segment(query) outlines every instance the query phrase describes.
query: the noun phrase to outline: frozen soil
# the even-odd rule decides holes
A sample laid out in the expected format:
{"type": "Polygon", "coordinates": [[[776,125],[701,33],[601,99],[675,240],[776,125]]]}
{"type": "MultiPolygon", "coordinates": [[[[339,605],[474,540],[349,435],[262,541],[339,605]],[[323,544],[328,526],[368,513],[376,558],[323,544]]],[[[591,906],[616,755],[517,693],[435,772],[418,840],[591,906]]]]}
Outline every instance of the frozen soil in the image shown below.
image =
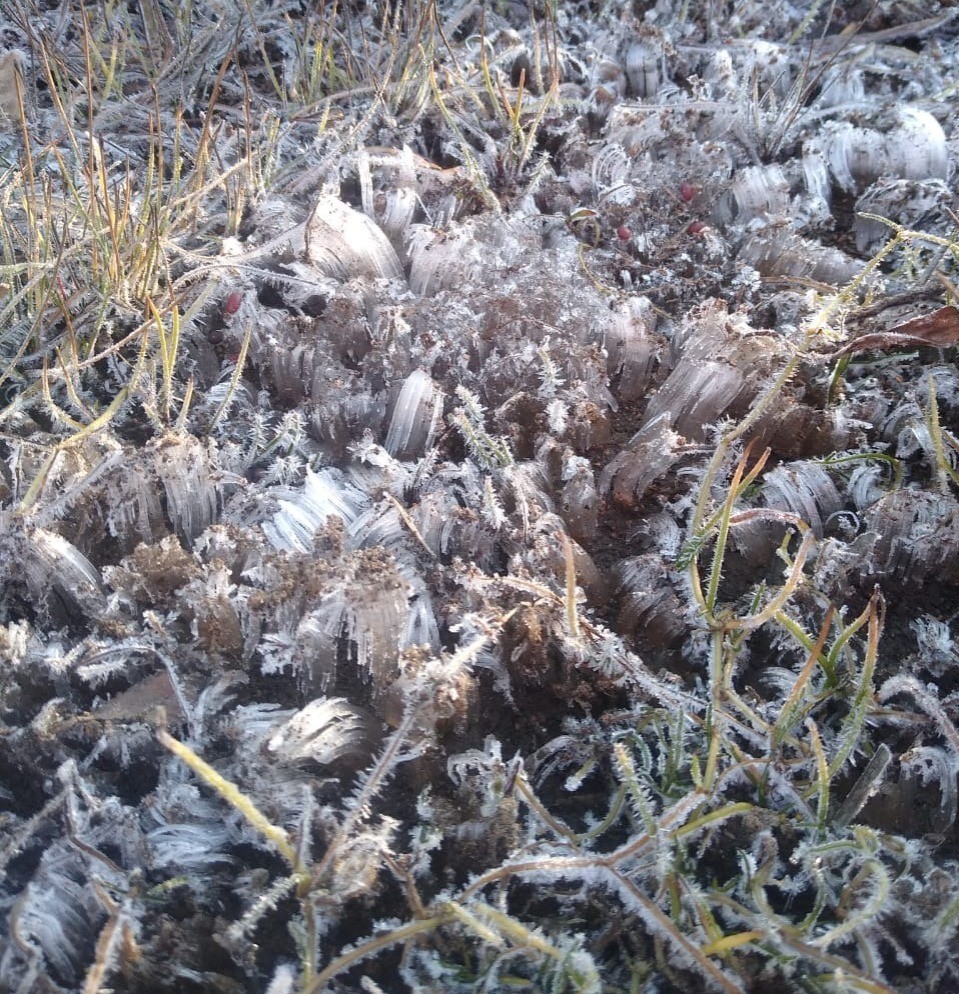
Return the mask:
{"type": "Polygon", "coordinates": [[[5,5],[0,15],[0,158],[4,216],[0,287],[0,571],[0,988],[13,991],[661,991],[869,990],[946,994],[959,988],[957,649],[959,387],[955,196],[959,16],[947,5],[737,3],[365,6],[312,10],[294,2],[86,8],[67,1],[5,5]],[[164,207],[136,185],[155,172],[174,207],[149,293],[116,272],[112,295],[82,275],[96,270],[89,214],[57,208],[84,200],[84,164],[95,159],[103,187],[160,230],[164,207]],[[122,37],[117,85],[84,71],[122,37]],[[245,801],[173,752],[171,736],[238,787],[245,801]],[[64,244],[41,264],[28,233],[47,222],[64,244]],[[179,199],[177,155],[201,180],[179,199]]]}

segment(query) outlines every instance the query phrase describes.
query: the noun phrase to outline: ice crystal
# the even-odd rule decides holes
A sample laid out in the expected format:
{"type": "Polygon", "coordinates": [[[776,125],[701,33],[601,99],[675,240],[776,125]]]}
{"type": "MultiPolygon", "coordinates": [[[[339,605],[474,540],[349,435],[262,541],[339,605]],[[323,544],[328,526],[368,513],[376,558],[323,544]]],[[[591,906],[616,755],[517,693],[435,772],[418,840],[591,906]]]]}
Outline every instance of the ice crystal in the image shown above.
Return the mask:
{"type": "Polygon", "coordinates": [[[308,469],[302,491],[292,499],[280,499],[280,512],[274,515],[272,522],[264,522],[264,531],[275,548],[285,550],[310,551],[316,532],[333,516],[339,517],[347,526],[357,517],[368,498],[348,482],[342,475],[333,470],[326,470],[316,473],[308,469]]]}
{"type": "Polygon", "coordinates": [[[393,248],[383,232],[371,219],[350,207],[331,194],[323,194],[314,209],[305,229],[306,256],[315,267],[325,274],[343,280],[364,276],[376,278],[402,279],[402,268],[393,248]]]}
{"type": "Polygon", "coordinates": [[[370,716],[341,698],[322,698],[314,701],[285,720],[272,732],[266,744],[268,750],[288,761],[308,759],[327,767],[346,756],[366,758],[370,750],[370,742],[375,736],[377,726],[370,716]]]}
{"type": "Polygon", "coordinates": [[[410,458],[422,454],[432,444],[442,412],[442,395],[431,378],[424,371],[416,370],[406,378],[395,405],[385,444],[386,451],[398,459],[410,458]]]}

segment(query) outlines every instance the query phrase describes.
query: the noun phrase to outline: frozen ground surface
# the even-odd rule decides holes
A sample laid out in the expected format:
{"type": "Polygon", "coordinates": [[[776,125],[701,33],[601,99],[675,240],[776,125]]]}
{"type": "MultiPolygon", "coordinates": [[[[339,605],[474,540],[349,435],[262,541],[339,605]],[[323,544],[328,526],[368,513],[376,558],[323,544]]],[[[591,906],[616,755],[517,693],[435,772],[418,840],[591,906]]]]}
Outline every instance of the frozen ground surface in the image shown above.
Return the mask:
{"type": "Polygon", "coordinates": [[[0,989],[20,992],[553,991],[855,991],[947,993],[959,990],[957,582],[959,578],[956,157],[959,7],[916,3],[689,3],[340,5],[266,2],[23,3],[0,7],[0,914],[0,989]]]}

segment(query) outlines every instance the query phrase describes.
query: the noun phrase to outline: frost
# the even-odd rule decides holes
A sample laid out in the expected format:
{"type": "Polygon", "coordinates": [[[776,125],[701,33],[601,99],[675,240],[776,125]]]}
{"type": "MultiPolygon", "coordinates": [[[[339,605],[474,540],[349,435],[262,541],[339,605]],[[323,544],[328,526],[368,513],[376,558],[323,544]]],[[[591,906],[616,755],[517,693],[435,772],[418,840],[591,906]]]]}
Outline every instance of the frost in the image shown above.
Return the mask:
{"type": "Polygon", "coordinates": [[[733,223],[744,224],[757,217],[785,214],[789,206],[789,187],[781,167],[776,165],[762,167],[758,166],[745,168],[730,189],[714,210],[714,220],[722,226],[733,223]]]}
{"type": "Polygon", "coordinates": [[[410,599],[410,610],[405,633],[402,640],[402,646],[427,646],[434,651],[439,651],[441,645],[439,627],[432,599],[427,589],[423,588],[414,592],[410,599]]]}
{"type": "Polygon", "coordinates": [[[330,765],[346,756],[366,759],[379,726],[372,717],[342,698],[324,698],[313,701],[285,720],[268,738],[266,746],[269,751],[288,761],[311,760],[322,765],[330,765]]]}
{"type": "Polygon", "coordinates": [[[53,610],[59,609],[67,614],[73,614],[98,616],[104,610],[104,589],[100,573],[73,544],[55,532],[37,528],[29,536],[26,552],[22,565],[26,581],[35,600],[53,610]]]}
{"type": "Polygon", "coordinates": [[[350,207],[331,194],[323,193],[317,203],[305,229],[306,257],[323,274],[345,281],[361,276],[399,280],[403,278],[402,267],[391,244],[381,229],[368,217],[350,207]]]}
{"type": "Polygon", "coordinates": [[[601,147],[593,159],[591,169],[591,179],[598,200],[604,200],[612,196],[631,196],[632,190],[628,183],[630,171],[630,159],[625,149],[620,143],[608,143],[601,147]]]}
{"type": "Polygon", "coordinates": [[[925,110],[906,105],[899,109],[897,122],[886,133],[870,128],[858,127],[848,122],[827,125],[822,134],[808,143],[804,150],[807,180],[812,193],[823,196],[826,192],[815,163],[817,159],[824,160],[835,182],[845,191],[858,193],[883,176],[907,179],[945,179],[948,171],[945,136],[937,120],[925,110]]]}
{"type": "Polygon", "coordinates": [[[652,40],[643,42],[635,42],[628,47],[625,57],[625,70],[630,87],[631,94],[646,99],[655,97],[661,86],[665,72],[665,60],[662,45],[656,46],[652,40]]]}
{"type": "Polygon", "coordinates": [[[178,871],[188,867],[193,873],[208,873],[214,865],[234,863],[234,859],[222,850],[232,837],[221,821],[211,821],[202,824],[172,823],[158,825],[147,833],[146,838],[156,865],[178,871]]]}
{"type": "Polygon", "coordinates": [[[855,467],[850,475],[849,483],[847,488],[856,508],[861,511],[870,506],[883,496],[885,489],[882,484],[883,476],[883,468],[875,463],[868,463],[855,467]]]}
{"type": "Polygon", "coordinates": [[[912,622],[910,626],[915,633],[919,649],[919,665],[937,676],[950,670],[959,663],[959,653],[952,635],[949,624],[929,615],[924,615],[912,622]]]}
{"type": "Polygon", "coordinates": [[[63,981],[71,984],[77,981],[93,943],[96,929],[103,915],[86,883],[86,874],[78,859],[62,843],[56,843],[44,854],[39,867],[11,913],[10,930],[23,946],[35,950],[63,981]]]}
{"type": "Polygon", "coordinates": [[[442,413],[442,394],[428,374],[421,370],[416,370],[406,378],[395,405],[385,444],[386,451],[398,459],[408,459],[421,455],[432,444],[442,413]]]}
{"type": "Polygon", "coordinates": [[[31,632],[29,623],[25,620],[8,622],[5,629],[0,629],[0,657],[6,665],[14,667],[20,665],[26,656],[31,639],[31,632]]]}
{"type": "Polygon", "coordinates": [[[671,645],[677,643],[686,633],[686,627],[680,608],[680,602],[670,582],[669,572],[665,569],[660,555],[652,554],[621,560],[617,567],[617,594],[621,605],[617,621],[617,629],[625,634],[642,632],[656,645],[671,645]]]}
{"type": "Polygon", "coordinates": [[[473,244],[469,230],[464,228],[457,228],[450,232],[440,231],[414,225],[411,230],[409,248],[411,262],[409,280],[411,291],[422,296],[430,296],[453,284],[459,279],[468,280],[471,274],[468,267],[479,265],[478,261],[464,256],[465,250],[473,244]]]}
{"type": "Polygon", "coordinates": [[[956,868],[931,834],[959,809],[953,597],[959,578],[959,506],[945,470],[954,456],[959,377],[934,348],[892,349],[883,330],[930,319],[949,342],[954,310],[922,314],[955,278],[950,90],[959,53],[954,14],[885,2],[859,20],[840,4],[420,5],[267,3],[241,4],[257,31],[222,30],[202,2],[149,28],[119,3],[116,26],[67,31],[53,4],[14,2],[37,22],[23,38],[2,4],[0,42],[30,48],[22,65],[27,118],[0,135],[1,198],[0,715],[0,899],[11,935],[0,943],[0,990],[198,987],[221,980],[281,994],[300,986],[469,993],[514,986],[566,994],[608,986],[730,991],[813,983],[890,989],[883,973],[928,990],[956,988],[956,868]],[[172,77],[148,58],[170,31],[205,56],[182,65],[216,70],[199,125],[167,102],[172,77]],[[54,111],[76,109],[75,92],[96,95],[97,142],[54,111]],[[173,736],[208,766],[166,756],[151,721],[161,703],[173,736]],[[160,236],[156,273],[106,292],[160,236]],[[104,206],[144,242],[111,255],[104,206]],[[84,67],[116,64],[116,87],[83,80],[84,67]],[[806,530],[801,563],[786,528],[806,530]],[[861,215],[880,212],[915,236],[861,215]],[[903,244],[869,259],[897,231],[903,244]]]}
{"type": "Polygon", "coordinates": [[[166,495],[168,516],[178,534],[188,545],[214,522],[219,502],[219,489],[214,478],[214,467],[209,450],[196,439],[188,436],[168,436],[158,442],[153,451],[156,470],[166,495]]]}
{"type": "Polygon", "coordinates": [[[296,980],[296,973],[293,967],[287,964],[280,964],[275,970],[270,982],[264,994],[292,994],[296,980]]]}
{"type": "Polygon", "coordinates": [[[307,552],[311,550],[316,532],[333,516],[339,517],[348,527],[368,502],[368,497],[354,486],[340,473],[329,468],[316,473],[308,469],[303,489],[294,499],[280,500],[280,511],[275,514],[272,521],[264,523],[263,528],[268,539],[276,549],[307,552]]]}
{"type": "Polygon", "coordinates": [[[769,277],[780,276],[802,277],[833,285],[843,285],[854,279],[863,269],[862,263],[839,249],[822,245],[817,242],[804,238],[786,228],[770,226],[750,233],[740,248],[738,258],[746,265],[756,270],[754,283],[761,276],[769,277]]]}
{"type": "Polygon", "coordinates": [[[910,750],[900,758],[904,776],[911,773],[919,778],[923,784],[937,783],[940,788],[940,807],[943,814],[942,830],[948,830],[955,822],[957,814],[957,776],[959,776],[959,755],[937,747],[921,746],[910,750]]]}
{"type": "Polygon", "coordinates": [[[900,488],[887,495],[870,507],[864,516],[866,529],[878,533],[870,565],[877,575],[892,583],[918,585],[934,578],[938,580],[959,576],[959,504],[949,495],[900,488]]]}

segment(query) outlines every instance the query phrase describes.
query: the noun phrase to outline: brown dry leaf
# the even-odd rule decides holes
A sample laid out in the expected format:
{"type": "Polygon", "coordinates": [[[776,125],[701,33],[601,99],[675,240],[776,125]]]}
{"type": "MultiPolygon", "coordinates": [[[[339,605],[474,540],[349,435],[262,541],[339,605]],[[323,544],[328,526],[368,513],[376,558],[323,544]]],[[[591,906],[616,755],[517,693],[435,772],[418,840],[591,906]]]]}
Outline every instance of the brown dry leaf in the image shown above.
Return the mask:
{"type": "Polygon", "coordinates": [[[933,313],[916,318],[893,327],[889,331],[863,335],[854,339],[833,354],[833,358],[861,351],[876,349],[884,349],[891,350],[904,347],[927,346],[946,348],[959,344],[959,309],[950,305],[941,308],[933,313]]]}
{"type": "Polygon", "coordinates": [[[94,712],[95,718],[119,721],[153,720],[158,707],[166,708],[167,720],[172,724],[179,724],[186,719],[170,676],[166,670],[160,670],[114,696],[94,712]]]}

